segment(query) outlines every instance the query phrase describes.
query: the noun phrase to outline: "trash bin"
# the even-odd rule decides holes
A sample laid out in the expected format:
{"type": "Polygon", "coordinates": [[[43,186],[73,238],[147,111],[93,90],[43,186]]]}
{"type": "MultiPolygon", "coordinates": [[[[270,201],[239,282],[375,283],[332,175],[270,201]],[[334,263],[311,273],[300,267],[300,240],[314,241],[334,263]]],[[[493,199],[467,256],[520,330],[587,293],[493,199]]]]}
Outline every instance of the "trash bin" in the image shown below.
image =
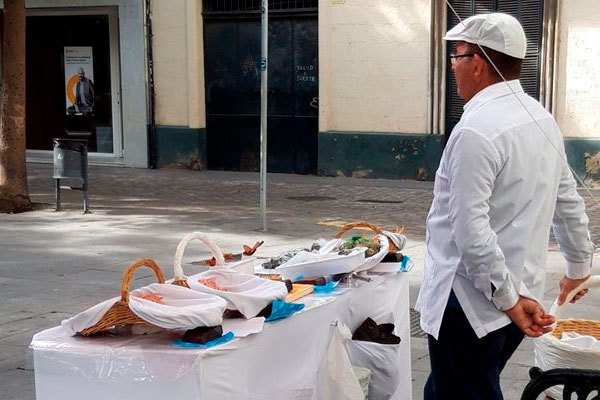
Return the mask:
{"type": "Polygon", "coordinates": [[[53,143],[54,169],[53,179],[73,178],[83,178],[87,171],[87,140],[77,139],[70,139],[54,138],[53,143]]]}
{"type": "Polygon", "coordinates": [[[53,177],[56,182],[56,211],[61,211],[61,198],[60,189],[81,190],[83,191],[84,214],[89,212],[88,195],[87,151],[87,140],[77,139],[54,138],[53,141],[53,160],[54,170],[53,177]],[[60,186],[60,180],[67,178],[79,178],[83,179],[83,183],[82,187],[60,186]]]}

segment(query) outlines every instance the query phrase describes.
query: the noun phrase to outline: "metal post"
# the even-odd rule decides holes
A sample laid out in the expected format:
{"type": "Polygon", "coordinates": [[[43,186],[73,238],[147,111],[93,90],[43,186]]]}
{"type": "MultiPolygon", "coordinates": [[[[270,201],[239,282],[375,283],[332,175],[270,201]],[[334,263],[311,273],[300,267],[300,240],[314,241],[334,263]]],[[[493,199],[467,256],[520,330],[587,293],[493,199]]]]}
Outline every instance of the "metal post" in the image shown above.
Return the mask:
{"type": "Polygon", "coordinates": [[[260,206],[261,228],[262,232],[267,230],[266,215],[266,198],[267,164],[267,109],[268,87],[268,0],[262,0],[261,7],[262,20],[261,29],[261,91],[261,113],[260,136],[260,206]]]}
{"type": "Polygon", "coordinates": [[[56,208],[55,211],[57,211],[57,212],[62,210],[61,205],[61,200],[60,183],[60,179],[55,179],[56,186],[55,189],[56,208]]]}
{"type": "Polygon", "coordinates": [[[81,167],[83,182],[83,200],[84,214],[90,213],[89,208],[89,204],[88,191],[89,187],[88,182],[88,171],[87,150],[87,146],[83,144],[82,148],[81,163],[81,167]]]}

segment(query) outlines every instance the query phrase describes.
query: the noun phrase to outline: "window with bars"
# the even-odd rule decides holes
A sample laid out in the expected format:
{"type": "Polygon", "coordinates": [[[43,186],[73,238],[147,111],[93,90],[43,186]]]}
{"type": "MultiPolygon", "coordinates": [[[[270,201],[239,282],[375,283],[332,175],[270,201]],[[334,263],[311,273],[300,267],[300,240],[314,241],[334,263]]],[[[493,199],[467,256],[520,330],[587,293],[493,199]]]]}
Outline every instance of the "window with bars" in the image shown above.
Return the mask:
{"type": "MultiPolygon", "coordinates": [[[[518,19],[523,27],[527,38],[527,51],[523,66],[520,80],[525,92],[534,98],[539,99],[540,93],[541,54],[542,40],[543,16],[543,0],[450,0],[461,20],[475,14],[495,12],[501,12],[509,14],[518,19]]],[[[447,64],[446,116],[446,137],[448,137],[452,129],[458,122],[463,112],[464,101],[458,97],[456,90],[456,84],[451,68],[449,58],[447,64]]],[[[455,26],[459,21],[451,10],[448,10],[448,28],[455,26]]],[[[452,48],[448,47],[448,53],[453,52],[452,48]]],[[[447,46],[452,46],[451,41],[447,46]]]]}
{"type": "MultiPolygon", "coordinates": [[[[206,12],[228,12],[251,11],[255,11],[259,10],[261,4],[261,0],[203,0],[203,10],[206,12]]],[[[318,0],[268,0],[269,10],[297,10],[317,8],[318,6],[318,0]]]]}

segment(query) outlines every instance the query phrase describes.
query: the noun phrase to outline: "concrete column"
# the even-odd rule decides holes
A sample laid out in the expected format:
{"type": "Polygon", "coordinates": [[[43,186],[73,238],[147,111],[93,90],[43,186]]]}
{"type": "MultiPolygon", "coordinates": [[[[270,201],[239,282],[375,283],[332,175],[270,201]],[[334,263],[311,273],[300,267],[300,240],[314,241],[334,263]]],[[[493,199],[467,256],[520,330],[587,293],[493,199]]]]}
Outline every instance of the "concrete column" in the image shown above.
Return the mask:
{"type": "Polygon", "coordinates": [[[190,128],[202,128],[206,127],[205,106],[204,77],[203,25],[202,16],[202,0],[187,0],[186,7],[187,47],[188,105],[188,119],[190,128]]]}

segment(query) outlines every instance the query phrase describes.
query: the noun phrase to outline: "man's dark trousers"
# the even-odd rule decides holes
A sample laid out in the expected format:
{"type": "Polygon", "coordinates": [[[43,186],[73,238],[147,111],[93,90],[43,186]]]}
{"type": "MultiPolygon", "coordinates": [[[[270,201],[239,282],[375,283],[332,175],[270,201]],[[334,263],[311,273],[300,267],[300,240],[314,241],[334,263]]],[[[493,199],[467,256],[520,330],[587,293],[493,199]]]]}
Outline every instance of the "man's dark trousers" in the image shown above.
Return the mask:
{"type": "Polygon", "coordinates": [[[476,335],[452,291],[445,311],[439,335],[436,341],[430,334],[428,339],[431,368],[431,372],[424,389],[424,400],[502,400],[503,396],[501,392],[499,375],[508,360],[524,338],[524,334],[514,323],[492,332],[480,339],[476,335]]]}

